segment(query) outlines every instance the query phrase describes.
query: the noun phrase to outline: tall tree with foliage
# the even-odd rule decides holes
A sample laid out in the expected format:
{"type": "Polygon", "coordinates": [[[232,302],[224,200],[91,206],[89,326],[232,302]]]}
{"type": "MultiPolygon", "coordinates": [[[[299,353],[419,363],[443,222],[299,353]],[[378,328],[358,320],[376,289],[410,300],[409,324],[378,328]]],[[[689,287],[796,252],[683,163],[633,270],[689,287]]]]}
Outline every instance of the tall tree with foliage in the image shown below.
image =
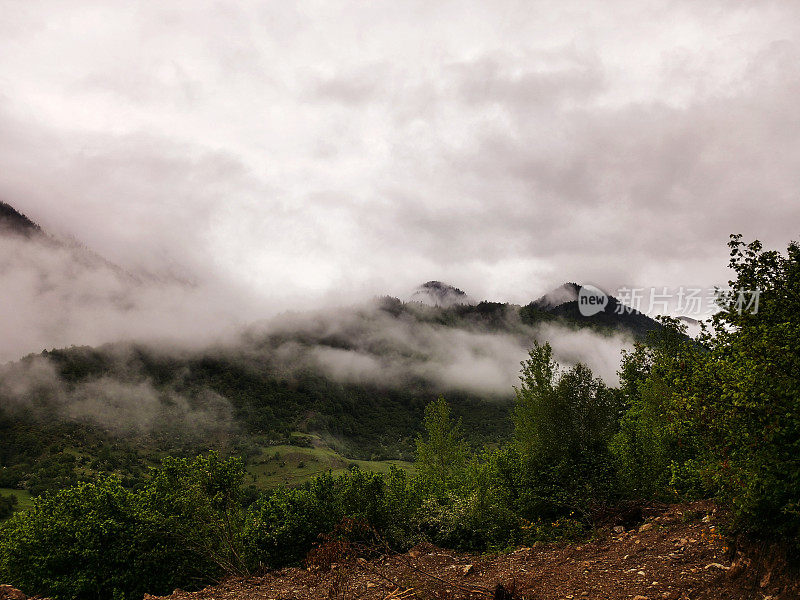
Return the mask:
{"type": "Polygon", "coordinates": [[[553,357],[550,344],[534,342],[534,346],[529,351],[529,358],[522,363],[519,388],[515,388],[516,396],[516,403],[514,411],[514,442],[523,456],[534,456],[547,450],[554,433],[553,426],[557,410],[556,404],[555,381],[560,367],[553,357]]]}
{"type": "Polygon", "coordinates": [[[706,468],[714,474],[721,498],[731,504],[739,531],[798,542],[800,538],[800,342],[800,246],[795,242],[790,243],[785,255],[777,251],[766,251],[758,240],[746,245],[738,234],[730,240],[730,266],[736,277],[729,282],[730,289],[719,301],[721,311],[714,316],[712,329],[700,339],[709,349],[683,371],[682,377],[676,378],[680,408],[685,416],[690,419],[708,451],[706,468]]]}
{"type": "Polygon", "coordinates": [[[616,430],[619,414],[619,394],[593,375],[588,367],[579,363],[565,370],[553,359],[551,345],[536,343],[530,351],[528,359],[522,363],[521,384],[516,390],[516,403],[514,415],[514,443],[527,472],[531,514],[543,512],[558,514],[569,509],[585,511],[592,502],[608,500],[613,486],[608,442],[616,430]]]}
{"type": "Polygon", "coordinates": [[[522,455],[550,461],[574,459],[601,451],[615,428],[619,411],[616,394],[594,375],[586,365],[579,363],[564,371],[553,358],[551,346],[547,343],[542,345],[535,343],[529,354],[529,358],[521,364],[520,388],[516,388],[516,404],[514,414],[514,441],[522,455]]]}
{"type": "Polygon", "coordinates": [[[425,434],[416,439],[417,453],[416,468],[423,481],[429,482],[436,489],[451,489],[462,483],[469,455],[469,449],[465,440],[461,420],[453,421],[449,404],[442,396],[425,407],[424,424],[425,434]]]}

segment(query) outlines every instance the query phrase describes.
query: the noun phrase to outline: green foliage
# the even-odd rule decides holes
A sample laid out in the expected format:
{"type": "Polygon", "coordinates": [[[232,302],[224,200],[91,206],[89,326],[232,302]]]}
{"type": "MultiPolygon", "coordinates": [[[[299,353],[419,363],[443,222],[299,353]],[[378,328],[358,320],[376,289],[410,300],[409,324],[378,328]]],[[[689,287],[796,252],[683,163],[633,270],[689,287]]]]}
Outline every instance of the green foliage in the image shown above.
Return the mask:
{"type": "Polygon", "coordinates": [[[710,351],[696,358],[681,376],[676,378],[681,412],[694,424],[705,449],[702,467],[713,480],[721,497],[732,506],[737,530],[760,536],[797,542],[800,537],[800,353],[800,246],[794,242],[789,245],[786,254],[764,250],[758,241],[745,245],[739,236],[732,236],[730,266],[737,276],[730,282],[730,292],[720,300],[721,310],[714,318],[713,329],[702,340],[710,351]],[[755,290],[759,291],[757,312],[750,304],[755,290]]]}
{"type": "Polygon", "coordinates": [[[633,396],[628,398],[630,406],[620,423],[620,429],[611,442],[611,451],[614,456],[622,493],[629,498],[649,498],[665,496],[668,488],[670,473],[670,466],[675,448],[674,439],[665,425],[665,402],[671,397],[671,390],[666,382],[660,378],[655,376],[641,381],[633,396]]]}
{"type": "Polygon", "coordinates": [[[110,479],[92,484],[85,484],[41,498],[26,512],[17,514],[3,525],[0,540],[0,578],[25,589],[56,598],[109,598],[123,590],[145,591],[135,579],[143,577],[132,565],[143,560],[139,553],[144,549],[139,542],[139,520],[130,493],[115,480],[110,479]]]}
{"type": "Polygon", "coordinates": [[[608,443],[615,431],[620,410],[618,393],[608,388],[582,364],[563,371],[553,359],[550,345],[536,345],[531,349],[528,360],[524,362],[514,415],[514,443],[472,459],[457,481],[458,485],[442,486],[446,460],[438,462],[430,457],[456,456],[450,462],[460,465],[463,454],[458,443],[458,428],[450,423],[446,404],[442,399],[430,405],[427,414],[428,446],[421,446],[418,485],[439,491],[426,494],[416,518],[416,527],[425,537],[445,546],[474,551],[503,548],[540,539],[564,539],[585,533],[593,506],[613,499],[614,477],[608,443]],[[441,448],[440,452],[432,452],[431,447],[441,448]]]}
{"type": "Polygon", "coordinates": [[[514,439],[522,456],[542,461],[553,462],[564,460],[578,460],[600,453],[616,427],[619,409],[617,394],[606,386],[599,378],[595,378],[589,368],[580,363],[564,372],[553,358],[549,342],[542,345],[536,343],[529,353],[529,358],[523,362],[520,387],[516,389],[517,402],[514,414],[514,439]]]}
{"type": "Polygon", "coordinates": [[[548,450],[548,442],[554,437],[555,431],[550,427],[559,425],[554,422],[557,416],[555,381],[559,366],[552,356],[552,349],[548,342],[541,346],[537,341],[529,352],[529,357],[523,364],[520,387],[516,389],[516,404],[514,412],[514,441],[523,456],[535,456],[548,450]]]}
{"type": "Polygon", "coordinates": [[[378,532],[383,540],[395,548],[400,549],[410,546],[415,539],[410,528],[413,514],[419,504],[417,491],[402,470],[392,467],[386,475],[354,468],[337,480],[337,495],[342,518],[346,517],[367,524],[378,532]]]}
{"type": "Polygon", "coordinates": [[[620,421],[619,431],[614,437],[610,446],[615,461],[621,493],[630,499],[674,499],[677,492],[684,497],[693,497],[709,492],[695,470],[687,470],[680,466],[696,458],[700,452],[699,441],[693,424],[682,415],[675,400],[677,388],[676,380],[694,358],[705,352],[695,344],[687,341],[684,327],[673,319],[662,318],[663,329],[651,334],[646,342],[637,342],[631,352],[624,351],[619,373],[622,404],[626,409],[620,421]]]}
{"type": "Polygon", "coordinates": [[[278,567],[297,563],[305,556],[322,534],[329,533],[346,518],[370,526],[383,540],[399,550],[413,543],[412,530],[413,517],[419,505],[419,500],[404,472],[394,468],[386,475],[362,471],[356,467],[338,477],[323,475],[298,488],[281,488],[263,496],[250,508],[245,535],[249,553],[254,563],[272,567],[278,567]]]}
{"type": "Polygon", "coordinates": [[[611,460],[608,445],[617,428],[620,409],[618,392],[609,388],[584,365],[580,363],[564,371],[553,358],[550,344],[535,344],[523,366],[514,417],[514,441],[524,467],[525,486],[529,488],[527,502],[532,513],[558,516],[566,510],[586,513],[592,503],[610,500],[613,490],[611,460]]]}
{"type": "Polygon", "coordinates": [[[450,406],[442,396],[430,403],[425,409],[424,423],[425,435],[417,437],[417,459],[415,465],[422,479],[431,485],[435,490],[442,491],[456,488],[463,484],[469,451],[465,440],[461,421],[452,422],[450,406]]]}
{"type": "Polygon", "coordinates": [[[191,461],[168,460],[146,488],[136,491],[125,489],[118,478],[103,478],[39,497],[30,509],[16,514],[0,526],[0,578],[32,592],[59,600],[141,598],[145,592],[166,593],[175,587],[196,581],[204,581],[228,571],[233,562],[229,560],[231,551],[241,542],[231,534],[239,474],[236,461],[220,461],[214,454],[191,461]],[[220,548],[230,542],[230,549],[220,548]]]}
{"type": "Polygon", "coordinates": [[[720,311],[713,317],[711,330],[704,333],[697,343],[688,343],[675,323],[666,322],[662,334],[624,356],[620,373],[622,393],[628,408],[611,445],[624,494],[637,497],[683,497],[714,496],[732,509],[732,530],[799,546],[800,533],[800,345],[800,246],[791,242],[786,254],[764,250],[758,241],[745,245],[739,236],[732,236],[730,266],[735,274],[728,291],[720,294],[720,311]]]}
{"type": "Polygon", "coordinates": [[[320,534],[331,531],[342,516],[336,506],[335,479],[329,475],[322,475],[300,488],[280,488],[258,500],[250,509],[245,534],[249,544],[249,553],[259,564],[274,567],[278,567],[296,563],[304,557],[320,534]]]}
{"type": "Polygon", "coordinates": [[[525,507],[519,502],[524,485],[522,463],[514,446],[507,446],[492,452],[485,452],[470,462],[465,485],[457,493],[453,492],[444,497],[431,496],[426,498],[417,517],[418,526],[425,537],[443,546],[473,551],[500,550],[510,547],[520,540],[525,507]]]}
{"type": "Polygon", "coordinates": [[[248,575],[248,566],[240,551],[244,525],[243,493],[244,469],[241,459],[232,458],[223,460],[215,452],[192,459],[165,458],[160,469],[155,470],[152,479],[139,495],[142,506],[149,518],[168,535],[171,543],[191,553],[194,561],[194,569],[205,579],[225,573],[248,575]]]}

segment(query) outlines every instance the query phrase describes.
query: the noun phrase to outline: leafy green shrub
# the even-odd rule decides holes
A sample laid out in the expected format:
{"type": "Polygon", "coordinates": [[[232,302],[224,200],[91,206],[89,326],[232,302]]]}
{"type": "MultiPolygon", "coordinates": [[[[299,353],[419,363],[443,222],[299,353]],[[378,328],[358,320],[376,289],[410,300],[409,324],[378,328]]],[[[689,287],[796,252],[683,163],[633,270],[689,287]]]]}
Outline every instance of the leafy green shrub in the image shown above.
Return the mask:
{"type": "Polygon", "coordinates": [[[160,570],[158,564],[144,564],[140,534],[140,520],[130,492],[122,487],[118,480],[108,479],[95,483],[88,483],[39,498],[30,510],[17,514],[2,526],[0,538],[0,578],[29,591],[59,599],[108,598],[123,591],[144,594],[145,571],[136,569],[135,565],[153,569],[156,581],[160,570]]]}
{"type": "Polygon", "coordinates": [[[404,471],[393,468],[386,475],[362,471],[356,467],[336,478],[328,474],[319,476],[299,488],[281,488],[263,496],[250,507],[244,534],[251,563],[271,567],[277,567],[299,563],[322,535],[331,533],[344,518],[361,523],[377,533],[383,541],[398,549],[408,546],[415,540],[412,521],[419,502],[404,471]]]}
{"type": "Polygon", "coordinates": [[[3,465],[0,469],[0,488],[11,488],[18,489],[23,478],[24,474],[24,468],[20,466],[7,467],[3,465]]]}
{"type": "Polygon", "coordinates": [[[146,487],[135,492],[124,488],[118,478],[104,478],[39,497],[31,509],[16,514],[0,527],[0,579],[9,581],[31,593],[48,596],[58,600],[140,598],[145,592],[166,593],[178,586],[205,581],[240,567],[233,559],[240,544],[241,510],[236,508],[242,467],[235,461],[222,461],[212,454],[194,459],[168,459],[146,487]]]}
{"type": "Polygon", "coordinates": [[[159,469],[155,470],[151,480],[138,496],[142,509],[154,527],[164,532],[170,543],[191,553],[193,557],[194,569],[202,579],[210,579],[225,573],[243,575],[249,574],[247,562],[241,551],[245,514],[243,507],[244,497],[243,487],[245,471],[241,460],[236,458],[221,459],[216,452],[190,459],[166,457],[159,469]]]}
{"type": "Polygon", "coordinates": [[[278,567],[297,563],[303,558],[321,534],[331,531],[343,516],[337,503],[334,479],[329,473],[315,478],[299,489],[280,488],[256,501],[250,508],[244,534],[248,542],[248,554],[253,562],[270,567],[278,567]]]}
{"type": "Polygon", "coordinates": [[[523,533],[522,538],[522,543],[529,546],[537,542],[555,542],[576,541],[585,538],[589,530],[586,522],[575,518],[569,517],[562,517],[551,522],[540,520],[524,523],[522,526],[523,533]]]}
{"type": "Polygon", "coordinates": [[[512,507],[502,501],[497,489],[486,485],[477,485],[472,489],[446,495],[426,496],[413,516],[413,530],[421,537],[442,546],[467,551],[502,550],[512,545],[518,536],[520,522],[512,507]]]}
{"type": "Polygon", "coordinates": [[[412,522],[413,515],[419,505],[418,491],[413,489],[404,471],[391,466],[389,473],[382,474],[353,469],[336,480],[336,489],[337,503],[342,516],[367,524],[379,534],[384,541],[394,548],[399,550],[409,546],[416,540],[412,522]]]}
{"type": "Polygon", "coordinates": [[[714,496],[714,491],[720,488],[717,482],[720,473],[719,464],[698,458],[688,458],[683,460],[672,460],[669,466],[670,477],[667,490],[675,497],[691,501],[714,496]]]}

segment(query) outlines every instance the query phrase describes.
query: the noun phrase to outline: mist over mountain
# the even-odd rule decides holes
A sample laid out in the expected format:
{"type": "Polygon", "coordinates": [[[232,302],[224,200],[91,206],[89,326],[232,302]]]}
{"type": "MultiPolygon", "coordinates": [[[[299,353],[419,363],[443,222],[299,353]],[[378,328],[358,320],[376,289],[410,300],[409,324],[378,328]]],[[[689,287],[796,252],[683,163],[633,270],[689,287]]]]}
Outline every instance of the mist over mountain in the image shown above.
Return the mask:
{"type": "MultiPolygon", "coordinates": [[[[580,301],[580,294],[584,286],[573,282],[569,282],[552,290],[535,301],[529,306],[546,312],[551,315],[565,319],[576,325],[594,328],[609,328],[613,330],[624,331],[635,338],[644,339],[649,332],[661,329],[661,325],[651,317],[631,307],[625,306],[618,298],[606,293],[607,301],[601,310],[595,314],[587,315],[581,310],[580,301]]],[[[590,285],[592,291],[600,289],[590,285]]]]}
{"type": "Polygon", "coordinates": [[[0,204],[0,331],[0,362],[16,359],[27,353],[71,345],[97,345],[119,340],[174,340],[186,343],[208,343],[240,323],[234,307],[246,307],[243,295],[236,296],[226,288],[192,282],[186,279],[160,276],[141,270],[133,272],[109,261],[73,239],[54,236],[8,204],[0,204]]]}
{"type": "Polygon", "coordinates": [[[0,235],[5,234],[12,234],[23,235],[27,237],[41,233],[41,228],[27,217],[5,202],[0,201],[0,235]]]}
{"type": "Polygon", "coordinates": [[[549,310],[558,306],[564,303],[577,301],[581,285],[572,282],[568,282],[560,286],[551,290],[536,300],[532,303],[535,307],[544,310],[549,310]]]}
{"type": "MultiPolygon", "coordinates": [[[[169,341],[200,347],[230,335],[271,310],[259,310],[245,295],[223,285],[194,283],[186,279],[160,277],[141,271],[133,273],[106,260],[77,241],[53,236],[8,204],[1,204],[0,209],[0,279],[3,308],[0,320],[4,335],[0,341],[0,360],[12,360],[30,352],[72,345],[97,345],[118,341],[144,342],[169,341]]],[[[446,309],[479,304],[458,287],[438,281],[428,281],[412,292],[410,301],[434,309],[446,309]]],[[[555,309],[576,294],[577,284],[566,284],[533,303],[533,307],[546,312],[555,309]]],[[[611,318],[605,325],[626,331],[626,323],[611,318]]]]}
{"type": "Polygon", "coordinates": [[[223,431],[240,436],[267,436],[269,440],[286,441],[293,430],[322,437],[328,444],[352,456],[391,458],[410,455],[424,404],[444,393],[467,422],[475,422],[479,438],[489,441],[506,428],[520,364],[534,340],[549,341],[563,365],[585,362],[599,375],[613,383],[620,350],[629,346],[633,338],[625,332],[579,328],[558,317],[534,314],[520,306],[488,302],[444,308],[386,298],[356,306],[282,315],[251,326],[238,336],[200,349],[178,345],[118,343],[96,347],[75,347],[39,353],[5,366],[0,373],[0,398],[7,414],[47,422],[75,423],[98,428],[109,435],[140,438],[210,439],[223,431]]]}
{"type": "Polygon", "coordinates": [[[525,306],[476,300],[456,286],[433,280],[420,285],[406,302],[390,296],[355,304],[281,313],[267,319],[233,323],[223,317],[221,298],[206,297],[208,288],[126,272],[73,241],[54,238],[6,204],[2,213],[10,224],[0,238],[3,249],[0,270],[5,305],[1,354],[7,360],[30,352],[24,359],[6,364],[0,373],[0,397],[7,413],[99,428],[108,435],[131,437],[170,435],[212,437],[224,432],[281,439],[296,430],[323,436],[330,444],[361,456],[392,456],[409,454],[423,405],[432,398],[445,393],[468,419],[490,419],[489,432],[503,430],[521,364],[534,341],[549,342],[562,365],[584,363],[610,384],[615,384],[620,350],[659,325],[641,313],[616,314],[612,309],[588,319],[579,314],[576,299],[581,285],[569,282],[525,306]],[[198,336],[198,324],[207,331],[198,336]]]}
{"type": "Polygon", "coordinates": [[[474,303],[465,292],[451,285],[438,281],[428,281],[417,288],[411,296],[411,300],[434,306],[446,308],[458,304],[469,304],[474,303]]]}
{"type": "Polygon", "coordinates": [[[498,2],[25,2],[0,0],[0,412],[0,585],[0,594],[57,600],[108,600],[241,594],[269,597],[510,597],[704,598],[800,595],[800,583],[783,568],[800,555],[800,254],[798,242],[800,167],[800,2],[649,0],[498,2]],[[568,569],[561,563],[576,548],[610,568],[568,569]],[[409,551],[429,544],[454,559],[430,561],[409,551]]]}

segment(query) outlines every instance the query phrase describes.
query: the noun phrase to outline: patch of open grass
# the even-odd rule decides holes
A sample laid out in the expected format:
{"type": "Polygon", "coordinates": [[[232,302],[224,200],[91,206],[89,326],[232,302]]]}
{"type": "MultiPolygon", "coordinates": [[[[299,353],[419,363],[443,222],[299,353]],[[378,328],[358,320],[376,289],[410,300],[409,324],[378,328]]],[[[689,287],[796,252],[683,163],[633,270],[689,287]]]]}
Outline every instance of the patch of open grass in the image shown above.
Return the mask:
{"type": "Polygon", "coordinates": [[[20,490],[8,488],[0,488],[0,495],[6,495],[4,496],[12,495],[16,496],[18,501],[17,510],[21,510],[26,509],[32,506],[33,500],[29,492],[25,490],[20,490]]]}
{"type": "Polygon", "coordinates": [[[247,461],[246,469],[250,477],[250,482],[262,489],[270,489],[284,485],[295,486],[309,480],[316,476],[331,471],[334,475],[341,474],[354,465],[364,470],[387,473],[391,465],[410,471],[413,467],[411,463],[397,460],[385,461],[351,460],[345,457],[326,445],[318,438],[312,438],[312,445],[308,447],[284,445],[268,446],[263,447],[260,453],[247,461]]]}

